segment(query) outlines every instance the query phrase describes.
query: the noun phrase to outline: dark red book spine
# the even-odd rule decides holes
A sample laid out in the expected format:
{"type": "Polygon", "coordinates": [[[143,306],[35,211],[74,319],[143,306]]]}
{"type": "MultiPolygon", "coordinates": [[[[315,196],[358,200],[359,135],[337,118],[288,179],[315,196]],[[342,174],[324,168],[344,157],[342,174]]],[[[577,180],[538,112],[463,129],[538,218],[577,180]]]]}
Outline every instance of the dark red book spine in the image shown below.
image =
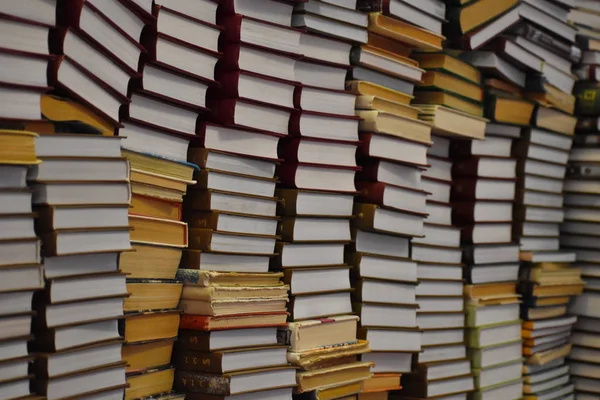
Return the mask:
{"type": "Polygon", "coordinates": [[[478,171],[479,157],[472,157],[466,159],[455,162],[452,166],[452,176],[455,177],[467,176],[470,177],[478,177],[478,171]]]}
{"type": "Polygon", "coordinates": [[[356,181],[368,181],[377,182],[378,178],[379,161],[373,161],[375,162],[370,162],[362,164],[362,169],[356,173],[356,181]]]}
{"type": "Polygon", "coordinates": [[[469,178],[459,178],[454,180],[451,190],[451,197],[453,201],[458,200],[471,200],[476,198],[476,191],[477,179],[469,178]]]}
{"type": "Polygon", "coordinates": [[[384,196],[386,187],[386,184],[381,182],[367,182],[359,181],[355,183],[356,187],[359,192],[358,197],[359,201],[369,203],[380,205],[383,205],[384,196]]]}

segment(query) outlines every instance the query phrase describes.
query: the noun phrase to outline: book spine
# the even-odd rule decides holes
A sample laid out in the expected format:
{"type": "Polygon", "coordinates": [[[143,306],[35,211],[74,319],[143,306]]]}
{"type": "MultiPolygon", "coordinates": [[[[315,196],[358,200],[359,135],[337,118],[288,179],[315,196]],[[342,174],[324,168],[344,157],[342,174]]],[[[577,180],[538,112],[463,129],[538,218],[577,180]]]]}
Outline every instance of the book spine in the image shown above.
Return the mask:
{"type": "Polygon", "coordinates": [[[228,15],[220,18],[219,23],[224,29],[220,35],[220,39],[227,42],[238,43],[241,41],[241,33],[243,16],[238,14],[234,14],[232,15],[228,15]]]}
{"type": "Polygon", "coordinates": [[[535,43],[556,54],[569,59],[574,62],[578,62],[581,57],[581,51],[576,47],[568,44],[556,39],[552,36],[530,25],[522,25],[517,28],[515,33],[535,43]]]}
{"type": "Polygon", "coordinates": [[[177,370],[175,374],[174,386],[177,391],[186,393],[188,392],[197,393],[201,393],[226,396],[230,394],[230,377],[226,376],[200,372],[194,372],[179,370],[177,370]]]}
{"type": "Polygon", "coordinates": [[[385,187],[386,187],[384,183],[376,182],[361,182],[356,182],[356,187],[359,192],[358,199],[360,201],[371,203],[383,206],[385,187]]]}
{"type": "Polygon", "coordinates": [[[452,202],[452,221],[453,225],[462,225],[475,222],[475,218],[474,211],[476,203],[472,202],[452,202]]]}
{"type": "Polygon", "coordinates": [[[460,176],[477,177],[478,175],[478,169],[479,159],[475,157],[470,158],[466,159],[453,163],[451,172],[453,177],[462,177],[460,176]]]}
{"type": "Polygon", "coordinates": [[[179,328],[183,330],[190,330],[207,331],[209,330],[211,317],[207,316],[194,315],[182,314],[180,321],[179,328]]]}
{"type": "Polygon", "coordinates": [[[176,368],[188,371],[193,371],[215,373],[222,373],[222,353],[210,352],[189,351],[179,351],[175,352],[173,359],[176,368]]]}
{"type": "Polygon", "coordinates": [[[288,187],[296,187],[296,173],[298,165],[297,163],[284,163],[279,166],[277,170],[277,175],[282,183],[288,187]]]}
{"type": "Polygon", "coordinates": [[[389,0],[357,0],[356,9],[365,12],[384,12],[384,4],[389,14],[389,0]]]}
{"type": "Polygon", "coordinates": [[[451,196],[453,199],[466,200],[471,200],[476,198],[476,181],[470,180],[456,180],[452,186],[451,192],[451,196]]]}
{"type": "Polygon", "coordinates": [[[210,351],[210,338],[211,332],[200,331],[194,330],[179,330],[176,346],[177,349],[188,350],[201,351],[206,352],[210,351]]]}
{"type": "Polygon", "coordinates": [[[219,214],[214,212],[206,211],[208,212],[198,212],[188,213],[186,220],[190,228],[195,228],[210,229],[217,230],[219,214]]]}

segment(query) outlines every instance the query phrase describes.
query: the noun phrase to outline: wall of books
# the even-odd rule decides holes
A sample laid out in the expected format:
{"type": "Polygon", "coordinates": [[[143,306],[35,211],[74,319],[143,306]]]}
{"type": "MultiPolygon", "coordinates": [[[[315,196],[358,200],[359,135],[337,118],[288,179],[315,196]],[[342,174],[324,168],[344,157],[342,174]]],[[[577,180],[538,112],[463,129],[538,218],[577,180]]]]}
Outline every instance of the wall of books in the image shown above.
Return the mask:
{"type": "Polygon", "coordinates": [[[21,0],[0,2],[0,399],[167,400],[587,400],[600,398],[600,0],[21,0]]]}

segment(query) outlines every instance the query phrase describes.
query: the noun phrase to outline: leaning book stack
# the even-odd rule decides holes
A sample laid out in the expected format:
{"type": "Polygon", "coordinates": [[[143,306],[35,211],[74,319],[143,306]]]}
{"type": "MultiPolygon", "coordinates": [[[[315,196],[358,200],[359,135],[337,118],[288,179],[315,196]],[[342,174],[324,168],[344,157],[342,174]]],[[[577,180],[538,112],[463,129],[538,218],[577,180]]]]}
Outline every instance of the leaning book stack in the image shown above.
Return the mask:
{"type": "Polygon", "coordinates": [[[42,162],[29,172],[27,177],[33,184],[33,203],[37,213],[36,230],[42,241],[42,251],[46,289],[35,296],[34,302],[37,312],[33,325],[36,335],[32,348],[38,353],[34,367],[36,378],[34,385],[36,392],[49,398],[78,397],[98,392],[108,395],[123,395],[125,384],[125,364],[121,358],[122,338],[118,329],[118,319],[122,317],[124,299],[127,295],[125,276],[118,268],[118,258],[121,252],[130,250],[128,217],[129,190],[128,185],[129,168],[126,160],[121,158],[120,138],[88,134],[54,134],[40,136],[35,144],[42,162]]]}
{"type": "Polygon", "coordinates": [[[177,390],[186,394],[186,399],[227,399],[236,397],[290,399],[296,383],[296,368],[289,365],[286,345],[278,342],[278,328],[286,325],[289,286],[282,282],[283,272],[268,272],[275,253],[278,230],[275,169],[279,163],[278,146],[281,137],[286,136],[295,104],[294,62],[298,55],[300,32],[290,28],[293,6],[283,2],[245,1],[222,1],[217,6],[216,23],[222,28],[217,49],[223,54],[213,74],[218,83],[208,91],[207,105],[211,110],[205,121],[197,124],[197,135],[188,152],[188,160],[200,167],[196,174],[197,184],[193,186],[184,201],[184,219],[190,225],[190,248],[185,251],[177,276],[185,282],[179,307],[183,312],[174,358],[177,369],[175,382],[177,390]]]}
{"type": "Polygon", "coordinates": [[[520,336],[519,305],[520,299],[517,293],[517,286],[519,266],[519,246],[512,242],[513,201],[516,183],[516,160],[510,157],[512,140],[509,138],[487,135],[484,141],[473,141],[455,140],[449,148],[453,160],[452,173],[454,186],[452,191],[453,223],[461,228],[461,242],[464,247],[464,277],[467,283],[465,290],[467,337],[468,351],[475,379],[475,398],[485,398],[500,393],[506,394],[508,398],[518,398],[522,390],[521,377],[522,358],[520,352],[521,343],[520,336]]]}
{"type": "Polygon", "coordinates": [[[561,227],[561,245],[574,252],[576,260],[572,269],[578,269],[585,283],[584,292],[571,303],[569,313],[578,316],[571,339],[572,347],[568,363],[577,398],[586,400],[598,397],[600,390],[598,379],[600,372],[598,353],[600,333],[599,315],[595,310],[600,297],[598,294],[599,260],[597,228],[599,220],[598,215],[599,183],[598,164],[600,160],[598,144],[599,132],[598,117],[600,113],[597,100],[599,85],[598,65],[600,30],[599,6],[594,2],[577,2],[579,7],[571,11],[569,17],[577,27],[577,41],[583,51],[581,63],[574,70],[579,79],[574,90],[577,100],[576,114],[578,121],[573,146],[570,153],[565,186],[565,220],[561,227]]]}
{"type": "Polygon", "coordinates": [[[34,216],[32,208],[32,192],[27,183],[28,170],[39,163],[35,148],[36,134],[32,132],[0,130],[0,220],[1,228],[0,251],[3,255],[0,270],[0,296],[2,303],[0,310],[0,326],[2,326],[0,337],[0,364],[1,376],[0,391],[9,398],[18,398],[30,395],[30,382],[32,377],[29,373],[29,365],[34,359],[28,351],[28,343],[33,339],[31,325],[33,312],[32,303],[34,292],[43,288],[44,284],[40,256],[40,242],[34,230],[34,216]]]}
{"type": "Polygon", "coordinates": [[[350,60],[352,45],[359,46],[367,41],[368,17],[349,2],[338,2],[309,0],[295,4],[292,25],[301,30],[299,51],[304,57],[294,62],[294,78],[300,85],[296,90],[298,112],[293,116],[288,138],[282,140],[279,155],[284,160],[278,172],[281,181],[276,192],[283,202],[277,211],[282,219],[279,227],[281,238],[277,248],[280,253],[273,266],[284,271],[285,280],[290,284],[290,321],[286,337],[290,338],[289,362],[298,367],[297,380],[299,397],[309,399],[328,399],[353,398],[362,390],[361,383],[372,376],[368,341],[357,332],[358,318],[352,316],[352,302],[351,269],[345,258],[345,249],[352,242],[353,195],[356,191],[355,176],[358,170],[355,156],[359,142],[359,119],[354,112],[355,94],[345,91],[345,80],[348,73],[353,70],[350,60]],[[293,342],[294,336],[321,330],[324,337],[300,348],[293,342]],[[342,337],[338,334],[343,329],[347,330],[342,337]]]}
{"type": "Polygon", "coordinates": [[[409,374],[414,368],[414,359],[422,349],[418,320],[418,297],[417,260],[412,242],[425,235],[426,201],[427,194],[422,181],[423,170],[427,169],[427,150],[431,142],[431,125],[418,119],[420,110],[410,106],[415,86],[421,81],[424,72],[413,57],[413,48],[433,50],[441,48],[441,24],[444,5],[440,4],[423,12],[412,6],[407,7],[422,16],[428,22],[426,28],[402,20],[402,12],[373,1],[358,1],[358,9],[369,11],[368,42],[353,48],[350,59],[354,67],[345,86],[356,95],[356,113],[362,120],[359,126],[361,144],[357,156],[358,165],[363,169],[356,178],[356,186],[359,193],[355,200],[355,243],[349,247],[348,257],[355,269],[357,288],[355,307],[361,318],[361,333],[369,341],[372,352],[361,359],[375,362],[374,377],[365,383],[358,399],[388,399],[388,392],[401,390],[399,375],[409,374]]]}

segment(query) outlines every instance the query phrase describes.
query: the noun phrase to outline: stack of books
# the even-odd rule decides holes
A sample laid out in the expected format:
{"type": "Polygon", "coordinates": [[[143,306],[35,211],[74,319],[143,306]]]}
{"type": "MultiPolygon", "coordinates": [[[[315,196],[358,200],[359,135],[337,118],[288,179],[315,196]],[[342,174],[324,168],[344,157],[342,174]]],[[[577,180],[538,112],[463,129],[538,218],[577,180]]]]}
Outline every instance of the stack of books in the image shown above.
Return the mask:
{"type": "Polygon", "coordinates": [[[421,350],[421,341],[417,318],[417,263],[411,258],[410,243],[412,238],[424,236],[425,203],[426,195],[421,180],[422,170],[427,168],[426,151],[431,142],[431,128],[429,124],[418,119],[419,110],[410,106],[415,85],[422,80],[423,71],[411,56],[412,48],[432,50],[441,49],[441,28],[430,31],[400,20],[396,10],[380,10],[378,2],[362,1],[357,4],[359,9],[370,12],[368,16],[368,42],[352,49],[350,59],[354,67],[347,77],[346,88],[356,94],[356,115],[362,119],[359,125],[361,145],[357,154],[358,165],[363,169],[357,174],[356,188],[359,192],[354,204],[356,219],[354,223],[355,243],[348,247],[348,259],[355,269],[356,293],[355,310],[361,318],[361,337],[369,341],[372,352],[363,356],[361,360],[375,362],[375,376],[364,384],[360,399],[387,399],[389,391],[401,389],[399,375],[413,370],[413,356],[421,350]],[[426,37],[422,43],[418,37],[426,37]]]}
{"type": "Polygon", "coordinates": [[[208,271],[201,269],[180,269],[177,276],[186,283],[180,305],[184,313],[181,320],[179,335],[173,359],[176,367],[175,387],[180,392],[185,393],[186,399],[203,399],[207,397],[225,399],[244,393],[263,398],[292,399],[292,389],[296,384],[296,370],[287,363],[287,347],[278,343],[278,326],[285,325],[288,286],[280,281],[282,273],[240,272],[234,268],[221,272],[214,270],[208,271]]]}
{"type": "Polygon", "coordinates": [[[177,366],[175,387],[189,399],[253,397],[291,399],[296,382],[296,369],[288,364],[287,347],[278,342],[278,328],[286,325],[289,286],[282,283],[283,272],[269,272],[276,245],[278,228],[275,169],[278,163],[279,138],[286,135],[295,104],[294,62],[299,55],[300,32],[291,28],[293,5],[281,2],[252,0],[243,2],[227,1],[218,3],[216,23],[221,27],[219,46],[222,56],[213,74],[219,85],[209,88],[207,103],[212,112],[206,122],[198,123],[196,138],[188,152],[188,161],[198,165],[197,181],[184,200],[184,218],[190,225],[190,248],[184,254],[177,276],[185,282],[180,308],[183,312],[174,359],[177,366]]]}
{"type": "Polygon", "coordinates": [[[466,397],[473,388],[473,379],[464,343],[464,309],[460,238],[460,230],[452,226],[450,200],[451,178],[450,174],[452,164],[449,158],[449,140],[439,136],[433,136],[433,144],[428,150],[427,158],[430,168],[423,172],[424,185],[429,194],[426,210],[432,209],[425,222],[425,237],[413,239],[412,258],[418,261],[417,274],[419,281],[417,288],[418,314],[418,322],[421,333],[421,352],[413,359],[417,370],[412,374],[403,376],[402,382],[404,395],[417,398],[427,398],[441,396],[454,395],[461,399],[466,397]]]}
{"type": "Polygon", "coordinates": [[[506,394],[507,398],[518,398],[522,391],[521,376],[522,365],[519,312],[520,297],[516,294],[519,268],[519,246],[512,242],[513,201],[515,193],[517,166],[516,160],[510,157],[512,140],[505,137],[486,134],[486,139],[482,141],[454,140],[449,148],[453,163],[452,168],[453,186],[452,190],[453,224],[461,228],[461,242],[464,247],[464,267],[467,334],[467,345],[475,379],[475,397],[485,398],[498,393],[506,394]]]}
{"type": "MultiPolygon", "coordinates": [[[[36,229],[42,240],[42,250],[46,288],[33,299],[37,314],[34,319],[35,341],[32,348],[38,353],[34,367],[36,374],[34,386],[36,392],[49,398],[78,397],[97,392],[123,396],[125,384],[125,364],[121,358],[122,339],[118,327],[118,318],[122,318],[124,299],[127,294],[124,274],[117,269],[120,252],[130,250],[130,235],[127,215],[129,204],[129,170],[126,159],[121,158],[120,138],[89,134],[57,134],[38,136],[36,145],[38,157],[43,161],[28,172],[27,179],[33,183],[33,201],[37,214],[36,229]]],[[[84,124],[72,113],[69,121],[84,124]]]]}
{"type": "Polygon", "coordinates": [[[600,396],[600,387],[597,381],[600,371],[598,354],[600,331],[598,320],[600,316],[596,306],[600,298],[598,294],[598,277],[600,277],[597,228],[599,220],[598,215],[599,197],[598,144],[599,132],[598,117],[600,113],[596,96],[600,87],[597,72],[600,38],[600,8],[596,2],[577,2],[578,8],[571,11],[569,18],[578,28],[577,41],[583,51],[582,63],[573,70],[579,78],[574,91],[577,97],[576,116],[579,118],[569,160],[565,185],[565,197],[564,202],[565,220],[561,227],[561,245],[576,254],[576,262],[573,267],[579,270],[585,283],[584,293],[572,302],[569,312],[578,316],[571,339],[572,347],[569,357],[570,371],[574,385],[577,399],[592,399],[600,396]]]}
{"type": "Polygon", "coordinates": [[[0,298],[2,302],[0,309],[0,349],[0,364],[1,376],[0,391],[8,398],[18,398],[30,395],[30,383],[29,366],[33,358],[28,352],[28,343],[32,338],[31,324],[33,311],[32,300],[35,291],[43,288],[44,283],[39,254],[39,239],[34,232],[34,215],[32,211],[32,193],[27,184],[28,168],[39,163],[35,148],[36,133],[20,131],[0,130],[0,223],[1,227],[0,250],[3,256],[0,262],[0,298]]]}
{"type": "Polygon", "coordinates": [[[188,242],[188,229],[182,214],[183,199],[189,185],[195,184],[194,174],[199,167],[187,162],[189,143],[195,136],[199,116],[207,112],[207,90],[215,84],[214,67],[219,58],[217,47],[221,29],[215,25],[217,4],[209,1],[201,2],[195,6],[173,2],[156,1],[154,5],[133,3],[127,5],[135,17],[129,17],[126,27],[137,27],[133,33],[120,26],[137,45],[142,44],[145,52],[129,85],[129,103],[121,109],[121,126],[117,133],[123,138],[123,154],[130,161],[132,198],[129,219],[133,230],[131,236],[133,251],[124,255],[120,261],[121,268],[128,273],[127,289],[131,296],[125,301],[125,326],[127,343],[123,351],[123,357],[128,363],[128,397],[133,398],[154,395],[171,390],[174,378],[171,356],[179,321],[177,309],[183,286],[176,278],[177,269],[188,242]],[[156,322],[165,324],[160,332],[149,330],[156,322]],[[141,335],[134,328],[148,326],[141,335]],[[143,29],[141,37],[136,29],[143,29]]]}
{"type": "MultiPolygon", "coordinates": [[[[477,67],[484,75],[484,100],[483,115],[492,121],[486,129],[486,134],[493,134],[497,144],[489,147],[494,156],[511,155],[510,138],[520,138],[513,146],[512,154],[517,160],[517,189],[514,196],[516,202],[510,218],[510,205],[506,203],[504,223],[492,226],[507,225],[501,232],[503,242],[518,242],[521,251],[520,259],[534,263],[540,261],[570,261],[573,255],[559,252],[558,227],[563,218],[562,195],[564,172],[576,120],[573,116],[575,99],[571,94],[576,79],[571,73],[571,64],[579,58],[581,51],[574,45],[576,29],[568,23],[569,10],[573,3],[564,1],[552,2],[508,1],[494,2],[482,0],[451,8],[447,15],[450,22],[446,33],[455,46],[467,51],[460,53],[461,58],[477,67]],[[512,233],[509,223],[513,220],[512,233]]],[[[497,190],[489,198],[496,201],[514,190],[514,160],[489,159],[494,163],[489,189],[482,185],[471,185],[476,195],[487,190],[497,190]],[[504,172],[499,168],[500,161],[506,166],[504,172]],[[497,178],[511,178],[505,182],[497,178]]],[[[511,321],[519,318],[513,282],[506,286],[506,294],[495,293],[496,297],[510,297],[512,304],[501,304],[472,310],[471,320],[490,307],[489,312],[498,322],[506,321],[505,329],[516,329],[511,321]],[[493,308],[505,309],[505,314],[494,312],[493,308]]],[[[520,290],[526,304],[542,290],[542,286],[522,284],[520,290]]],[[[499,247],[489,249],[488,259],[510,255],[499,247]]],[[[515,259],[507,257],[502,261],[513,264],[511,272],[504,268],[505,277],[515,278],[515,259]]],[[[528,394],[541,393],[542,388],[524,387],[528,394]]],[[[529,318],[529,306],[522,307],[522,317],[529,318]]],[[[520,383],[515,382],[511,387],[517,397],[520,383]]],[[[513,352],[513,363],[517,365],[518,354],[513,352]]],[[[529,279],[526,271],[522,273],[521,280],[529,279]]],[[[469,169],[480,170],[480,160],[476,168],[472,165],[469,169]]],[[[471,255],[478,259],[476,247],[471,255]]],[[[531,325],[526,321],[523,326],[525,330],[531,325]]],[[[530,352],[525,341],[524,353],[530,352]]],[[[483,251],[479,260],[485,260],[483,251]]],[[[562,390],[569,392],[568,384],[562,390]]],[[[560,381],[553,386],[561,387],[560,381]]],[[[501,376],[492,376],[493,381],[501,376]]],[[[572,288],[578,291],[576,283],[572,288]]]]}
{"type": "Polygon", "coordinates": [[[322,1],[310,0],[296,4],[291,22],[294,27],[303,29],[300,38],[300,52],[304,57],[294,63],[294,78],[300,85],[296,90],[298,110],[290,126],[290,137],[281,141],[279,155],[284,160],[277,173],[281,181],[277,193],[284,203],[279,207],[281,240],[278,244],[275,267],[283,270],[290,287],[291,302],[289,307],[291,322],[285,337],[291,338],[289,361],[299,368],[297,377],[298,387],[296,391],[304,398],[337,399],[355,395],[362,390],[361,382],[371,377],[372,362],[367,341],[357,330],[357,318],[352,316],[351,267],[346,264],[345,254],[346,246],[352,241],[351,222],[353,215],[353,195],[356,191],[355,174],[358,169],[355,157],[359,143],[359,118],[354,114],[355,94],[345,91],[346,76],[352,69],[350,58],[353,44],[359,46],[367,41],[368,15],[357,10],[351,2],[322,1]],[[293,338],[312,331],[321,331],[324,335],[310,344],[299,347],[294,345],[293,338]]]}

